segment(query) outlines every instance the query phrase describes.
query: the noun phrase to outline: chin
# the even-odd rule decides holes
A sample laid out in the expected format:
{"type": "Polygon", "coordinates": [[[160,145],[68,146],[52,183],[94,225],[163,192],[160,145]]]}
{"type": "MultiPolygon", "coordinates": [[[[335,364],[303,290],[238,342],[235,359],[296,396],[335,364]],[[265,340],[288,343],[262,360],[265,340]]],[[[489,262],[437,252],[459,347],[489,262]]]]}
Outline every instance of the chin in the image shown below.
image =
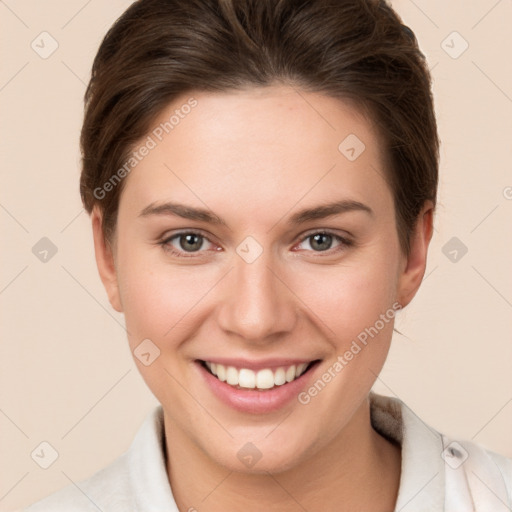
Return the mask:
{"type": "Polygon", "coordinates": [[[214,463],[234,472],[250,475],[266,474],[270,473],[275,474],[281,473],[300,465],[314,450],[317,445],[313,439],[309,439],[292,426],[292,431],[288,433],[284,429],[277,435],[272,430],[275,426],[256,432],[252,431],[255,435],[249,434],[246,428],[243,435],[237,435],[227,443],[215,445],[213,451],[211,446],[204,446],[207,455],[214,463]]]}
{"type": "Polygon", "coordinates": [[[269,453],[268,450],[261,454],[261,458],[256,460],[257,455],[253,462],[247,459],[246,462],[242,462],[237,455],[234,457],[225,457],[225,454],[216,459],[216,454],[211,454],[212,457],[215,457],[216,462],[230,471],[248,475],[259,475],[278,474],[291,469],[299,464],[301,459],[300,454],[294,453],[285,453],[281,452],[269,453]]]}

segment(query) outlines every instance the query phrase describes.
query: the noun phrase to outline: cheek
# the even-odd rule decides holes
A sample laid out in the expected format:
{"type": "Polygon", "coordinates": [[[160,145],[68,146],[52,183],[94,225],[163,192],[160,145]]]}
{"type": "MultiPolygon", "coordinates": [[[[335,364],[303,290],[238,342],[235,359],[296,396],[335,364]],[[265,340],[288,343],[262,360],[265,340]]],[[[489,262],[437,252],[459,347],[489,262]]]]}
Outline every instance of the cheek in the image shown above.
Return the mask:
{"type": "MultiPolygon", "coordinates": [[[[299,402],[304,405],[305,421],[312,421],[311,429],[315,427],[313,418],[319,416],[330,418],[326,423],[333,436],[342,426],[347,417],[339,414],[340,410],[355,411],[371,388],[385,361],[390,347],[395,316],[400,308],[396,301],[396,268],[392,254],[386,257],[379,253],[379,257],[352,265],[342,265],[335,271],[331,268],[329,272],[311,274],[303,273],[304,278],[297,294],[313,313],[310,317],[316,317],[316,324],[331,344],[332,351],[317,379],[299,395],[299,402]]],[[[294,284],[299,287],[299,279],[294,284]]]]}
{"type": "MultiPolygon", "coordinates": [[[[366,329],[374,325],[381,315],[390,310],[394,312],[393,305],[396,299],[397,276],[395,261],[392,254],[383,252],[381,247],[368,257],[348,259],[337,267],[319,267],[315,272],[304,270],[294,274],[292,288],[324,326],[326,334],[336,344],[338,349],[342,349],[366,329]]],[[[392,328],[392,322],[388,321],[384,327],[379,323],[382,338],[388,336],[392,328]]]]}
{"type": "Polygon", "coordinates": [[[157,254],[158,248],[148,254],[147,249],[139,251],[135,248],[122,251],[120,246],[118,265],[118,282],[130,343],[132,349],[144,339],[149,338],[159,345],[165,341],[165,345],[172,345],[172,341],[190,322],[200,305],[202,299],[215,281],[201,266],[181,267],[166,265],[157,254]]]}

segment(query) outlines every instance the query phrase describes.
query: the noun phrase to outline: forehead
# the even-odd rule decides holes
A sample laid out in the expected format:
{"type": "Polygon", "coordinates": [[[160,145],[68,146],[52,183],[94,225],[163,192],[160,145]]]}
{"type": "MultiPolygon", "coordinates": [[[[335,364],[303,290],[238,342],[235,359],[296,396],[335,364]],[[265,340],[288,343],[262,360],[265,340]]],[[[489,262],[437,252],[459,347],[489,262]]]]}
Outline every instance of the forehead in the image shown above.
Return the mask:
{"type": "Polygon", "coordinates": [[[167,106],[154,121],[151,129],[141,144],[150,141],[151,148],[130,173],[121,199],[141,208],[154,201],[176,199],[197,203],[200,198],[212,202],[223,201],[255,212],[278,202],[289,207],[306,195],[312,200],[319,197],[328,200],[336,200],[345,192],[357,201],[374,195],[373,201],[389,202],[389,191],[385,182],[381,154],[382,149],[372,123],[352,104],[320,94],[303,92],[287,86],[278,86],[221,93],[197,92],[184,95],[167,106]]]}

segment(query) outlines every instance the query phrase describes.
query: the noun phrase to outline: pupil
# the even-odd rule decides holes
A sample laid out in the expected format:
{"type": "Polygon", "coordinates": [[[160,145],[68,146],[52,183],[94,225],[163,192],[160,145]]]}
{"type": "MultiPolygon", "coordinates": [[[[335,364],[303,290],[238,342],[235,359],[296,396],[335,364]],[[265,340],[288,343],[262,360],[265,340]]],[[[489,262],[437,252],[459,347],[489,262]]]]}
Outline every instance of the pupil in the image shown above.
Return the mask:
{"type": "Polygon", "coordinates": [[[328,250],[329,249],[332,242],[332,236],[328,234],[321,233],[319,234],[313,235],[313,240],[311,244],[312,248],[317,250],[320,251],[328,250]]]}
{"type": "MultiPolygon", "coordinates": [[[[195,251],[201,248],[202,242],[200,235],[192,234],[188,234],[180,236],[180,245],[182,249],[186,250],[195,251]]],[[[320,233],[312,236],[312,242],[311,244],[314,249],[320,251],[324,251],[329,249],[332,242],[332,236],[328,234],[320,233]]]]}
{"type": "Polygon", "coordinates": [[[180,244],[181,248],[187,251],[194,251],[200,249],[202,243],[201,236],[194,234],[188,234],[180,236],[180,244]]]}

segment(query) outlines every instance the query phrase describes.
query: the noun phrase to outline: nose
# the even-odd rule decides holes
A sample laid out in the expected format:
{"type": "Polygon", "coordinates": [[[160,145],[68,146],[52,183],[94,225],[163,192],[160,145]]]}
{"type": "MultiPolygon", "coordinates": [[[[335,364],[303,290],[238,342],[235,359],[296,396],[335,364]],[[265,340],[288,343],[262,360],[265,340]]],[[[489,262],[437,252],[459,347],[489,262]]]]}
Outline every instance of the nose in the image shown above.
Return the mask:
{"type": "Polygon", "coordinates": [[[223,283],[222,303],[218,307],[218,324],[225,332],[229,332],[254,343],[266,343],[274,341],[288,332],[292,331],[296,322],[298,308],[294,307],[294,295],[265,251],[251,264],[245,261],[237,255],[234,256],[234,267],[223,283]]]}

